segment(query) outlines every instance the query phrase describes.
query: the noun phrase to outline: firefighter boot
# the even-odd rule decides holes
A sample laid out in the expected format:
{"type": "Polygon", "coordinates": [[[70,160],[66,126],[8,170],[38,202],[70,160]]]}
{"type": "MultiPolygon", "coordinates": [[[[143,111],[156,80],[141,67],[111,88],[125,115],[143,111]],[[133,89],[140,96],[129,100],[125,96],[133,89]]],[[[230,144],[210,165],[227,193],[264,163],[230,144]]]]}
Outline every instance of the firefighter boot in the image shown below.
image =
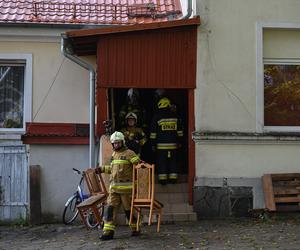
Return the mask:
{"type": "Polygon", "coordinates": [[[102,235],[100,237],[101,240],[104,241],[108,240],[112,240],[114,236],[114,231],[110,230],[106,231],[104,231],[102,235]]]}

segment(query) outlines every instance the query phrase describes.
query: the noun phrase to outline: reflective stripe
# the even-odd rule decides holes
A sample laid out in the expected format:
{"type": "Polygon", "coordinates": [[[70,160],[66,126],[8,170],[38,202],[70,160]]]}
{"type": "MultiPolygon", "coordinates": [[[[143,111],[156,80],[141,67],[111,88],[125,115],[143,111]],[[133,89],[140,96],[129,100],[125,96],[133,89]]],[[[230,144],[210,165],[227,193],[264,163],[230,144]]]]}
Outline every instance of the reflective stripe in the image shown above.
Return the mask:
{"type": "Polygon", "coordinates": [[[177,149],[177,144],[175,143],[157,143],[157,149],[177,149]]]}
{"type": "Polygon", "coordinates": [[[111,190],[112,189],[127,190],[132,189],[132,185],[128,186],[110,186],[111,190]]]}
{"type": "Polygon", "coordinates": [[[156,135],[157,137],[156,133],[150,133],[150,139],[156,139],[156,135]]]}
{"type": "Polygon", "coordinates": [[[138,156],[136,156],[132,158],[131,157],[130,162],[134,164],[135,163],[139,162],[139,160],[140,160],[138,156]]]}
{"type": "Polygon", "coordinates": [[[110,185],[113,186],[131,186],[132,184],[132,182],[116,182],[112,181],[110,185]]]}
{"type": "Polygon", "coordinates": [[[159,174],[159,180],[167,180],[167,174],[159,174]]]}
{"type": "Polygon", "coordinates": [[[105,231],[114,231],[115,229],[115,225],[111,224],[106,224],[105,222],[103,229],[105,231]]]}
{"type": "Polygon", "coordinates": [[[109,174],[111,169],[110,165],[104,165],[103,168],[104,171],[103,172],[107,174],[109,174]]]}
{"type": "Polygon", "coordinates": [[[129,225],[132,230],[135,230],[137,228],[137,224],[131,224],[129,225]]]}
{"type": "Polygon", "coordinates": [[[183,131],[177,131],[177,135],[179,136],[183,136],[183,131]]]}
{"type": "Polygon", "coordinates": [[[178,178],[178,174],[176,173],[172,173],[170,174],[169,175],[169,179],[177,179],[178,178]]]}
{"type": "Polygon", "coordinates": [[[159,124],[163,122],[177,122],[178,119],[176,118],[163,118],[157,121],[158,125],[159,124]]]}
{"type": "Polygon", "coordinates": [[[130,161],[126,160],[112,160],[111,164],[130,164],[130,161]]]}

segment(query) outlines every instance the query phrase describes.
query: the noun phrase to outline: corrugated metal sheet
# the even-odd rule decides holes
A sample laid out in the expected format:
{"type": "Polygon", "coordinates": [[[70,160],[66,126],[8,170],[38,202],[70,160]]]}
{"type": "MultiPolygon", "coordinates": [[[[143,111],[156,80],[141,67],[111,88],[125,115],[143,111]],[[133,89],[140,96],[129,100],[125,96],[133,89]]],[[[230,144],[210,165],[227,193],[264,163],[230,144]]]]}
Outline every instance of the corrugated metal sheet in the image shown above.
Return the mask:
{"type": "Polygon", "coordinates": [[[26,153],[25,146],[0,146],[0,220],[17,220],[21,218],[26,218],[28,206],[28,170],[26,158],[26,153]]]}
{"type": "Polygon", "coordinates": [[[97,55],[98,71],[98,87],[123,88],[195,88],[196,78],[197,25],[162,29],[104,35],[99,38],[97,55]]]}
{"type": "Polygon", "coordinates": [[[171,18],[177,18],[182,15],[180,1],[178,0],[47,0],[43,1],[27,0],[0,0],[0,22],[5,23],[69,23],[76,24],[80,23],[87,24],[116,24],[139,23],[159,22],[171,18]]]}

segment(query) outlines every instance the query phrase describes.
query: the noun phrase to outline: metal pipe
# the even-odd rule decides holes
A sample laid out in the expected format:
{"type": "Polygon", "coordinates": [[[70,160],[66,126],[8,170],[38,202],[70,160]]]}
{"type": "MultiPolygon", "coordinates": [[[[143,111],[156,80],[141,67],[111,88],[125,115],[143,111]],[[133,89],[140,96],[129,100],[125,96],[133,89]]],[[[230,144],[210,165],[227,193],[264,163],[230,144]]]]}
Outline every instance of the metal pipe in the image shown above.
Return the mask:
{"type": "Polygon", "coordinates": [[[182,19],[188,19],[192,14],[192,10],[193,12],[192,7],[192,1],[194,0],[188,0],[187,13],[186,15],[181,18],[182,19]]]}
{"type": "Polygon", "coordinates": [[[71,46],[66,35],[62,33],[61,38],[61,51],[65,57],[66,57],[77,64],[89,71],[89,167],[94,167],[96,166],[95,157],[95,71],[93,67],[93,66],[77,57],[75,57],[71,46]]]}

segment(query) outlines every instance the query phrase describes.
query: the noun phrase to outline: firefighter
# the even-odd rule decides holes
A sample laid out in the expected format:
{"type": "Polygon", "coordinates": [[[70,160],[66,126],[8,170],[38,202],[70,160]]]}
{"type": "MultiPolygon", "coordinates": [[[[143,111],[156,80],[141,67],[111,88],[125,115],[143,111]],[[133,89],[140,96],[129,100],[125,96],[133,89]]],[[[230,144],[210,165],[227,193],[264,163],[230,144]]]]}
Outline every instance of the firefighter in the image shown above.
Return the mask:
{"type": "MultiPolygon", "coordinates": [[[[139,163],[140,159],[134,152],[126,147],[124,135],[120,132],[116,131],[111,135],[110,140],[113,147],[113,151],[111,159],[110,165],[106,165],[95,168],[97,173],[105,173],[110,174],[110,180],[109,195],[107,201],[107,205],[105,209],[104,216],[104,226],[102,235],[100,237],[101,240],[109,240],[113,239],[116,226],[116,216],[118,208],[122,205],[126,216],[129,222],[130,215],[132,184],[133,165],[139,163]]],[[[137,236],[140,232],[136,230],[136,224],[131,224],[130,227],[132,232],[131,236],[137,236]]]]}
{"type": "Polygon", "coordinates": [[[146,114],[145,110],[141,104],[139,103],[140,101],[140,95],[138,90],[133,88],[130,88],[127,93],[126,104],[122,105],[122,106],[119,113],[119,124],[122,128],[126,126],[125,119],[126,115],[130,112],[132,112],[136,114],[138,118],[137,122],[137,126],[142,128],[146,128],[147,126],[145,120],[145,114],[146,114]]]}
{"type": "Polygon", "coordinates": [[[132,112],[130,112],[125,116],[127,126],[121,130],[125,137],[126,146],[140,156],[141,156],[141,152],[142,146],[146,143],[147,139],[145,134],[141,128],[137,127],[137,122],[138,118],[136,114],[132,112]]]}
{"type": "Polygon", "coordinates": [[[176,183],[178,176],[179,168],[178,170],[177,155],[177,149],[183,137],[183,133],[181,121],[177,116],[178,115],[171,110],[171,103],[169,99],[164,97],[157,102],[158,112],[154,116],[152,121],[151,128],[150,138],[152,143],[152,147],[153,151],[156,151],[156,163],[158,167],[158,172],[159,182],[163,185],[170,183],[176,183]]]}

